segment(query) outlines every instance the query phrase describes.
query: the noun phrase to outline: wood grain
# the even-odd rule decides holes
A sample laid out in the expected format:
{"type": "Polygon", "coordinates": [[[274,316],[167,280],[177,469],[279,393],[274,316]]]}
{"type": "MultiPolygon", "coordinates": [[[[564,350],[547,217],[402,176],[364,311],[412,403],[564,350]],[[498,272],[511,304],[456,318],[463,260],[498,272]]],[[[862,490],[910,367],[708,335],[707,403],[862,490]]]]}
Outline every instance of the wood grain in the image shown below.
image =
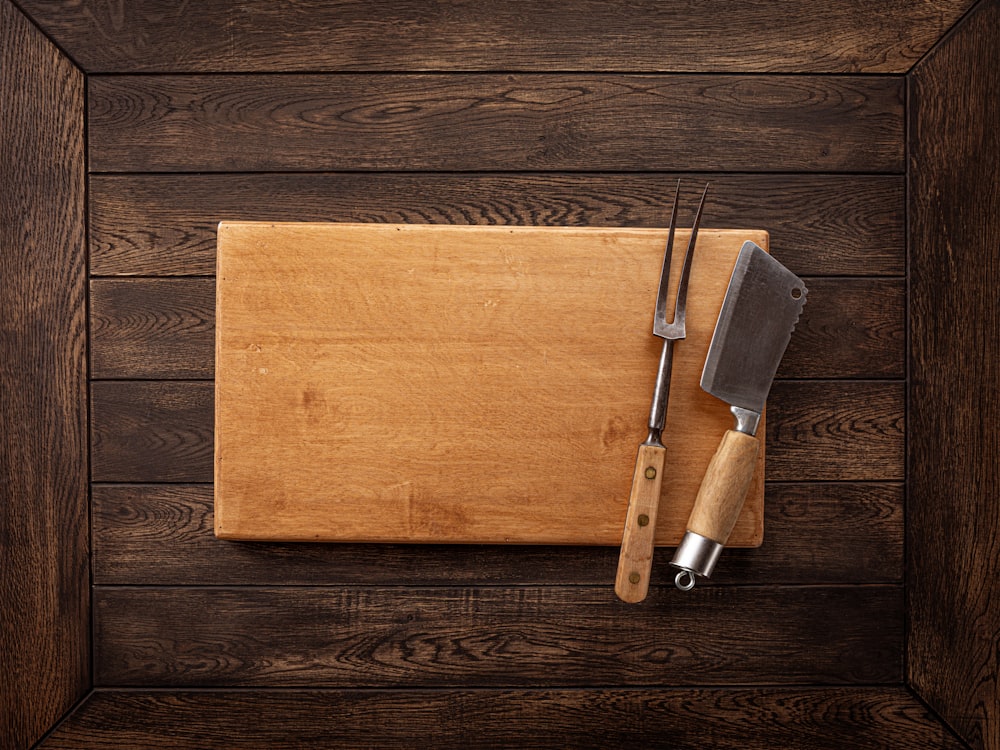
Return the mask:
{"type": "MultiPolygon", "coordinates": [[[[667,238],[666,230],[303,223],[224,223],[219,228],[215,403],[215,531],[221,538],[266,541],[346,541],[452,543],[620,544],[637,446],[646,436],[650,400],[663,342],[651,333],[652,308],[667,238]]],[[[686,336],[673,358],[670,404],[663,432],[672,457],[654,536],[658,545],[676,543],[718,438],[733,422],[726,406],[696,386],[734,263],[747,238],[766,246],[767,234],[759,230],[702,230],[690,274],[686,336]]],[[[733,546],[757,546],[762,532],[763,454],[731,542],[733,546]]],[[[689,230],[678,230],[673,254],[686,246],[689,230]]],[[[671,265],[671,289],[679,283],[681,262],[671,265]]]]}
{"type": "Polygon", "coordinates": [[[652,589],[643,605],[627,605],[616,599],[610,582],[598,587],[456,588],[361,587],[313,588],[94,588],[96,686],[438,686],[442,685],[495,687],[612,685],[862,684],[900,682],[902,678],[903,599],[901,586],[709,588],[683,593],[665,587],[652,589]]]}
{"type": "Polygon", "coordinates": [[[168,281],[150,280],[115,281],[92,280],[90,284],[91,353],[91,378],[173,379],[210,378],[214,375],[215,283],[213,279],[177,279],[168,281]]]}
{"type": "MultiPolygon", "coordinates": [[[[16,605],[0,616],[0,642],[13,645],[0,682],[0,745],[27,746],[88,686],[85,500],[68,473],[86,473],[84,263],[76,251],[54,260],[37,248],[80,246],[82,173],[82,78],[15,9],[22,8],[87,71],[130,74],[91,78],[90,270],[97,275],[213,275],[215,227],[220,219],[655,227],[664,224],[664,192],[679,171],[712,179],[719,226],[770,229],[774,253],[815,288],[768,407],[769,478],[767,489],[767,539],[760,550],[727,550],[713,581],[685,601],[663,579],[643,606],[626,608],[612,599],[616,548],[225,543],[213,538],[210,484],[94,485],[94,574],[103,642],[93,667],[128,686],[211,685],[205,692],[98,692],[48,738],[45,747],[412,746],[415,733],[434,746],[599,747],[962,747],[925,706],[940,710],[973,747],[997,747],[996,579],[995,438],[986,426],[995,400],[997,195],[990,154],[1000,153],[996,132],[997,1],[984,0],[915,71],[907,94],[900,76],[842,74],[906,72],[973,4],[972,0],[751,4],[728,1],[571,4],[320,0],[175,3],[158,0],[0,0],[2,250],[6,300],[17,300],[4,335],[4,416],[12,416],[1,459],[13,502],[4,503],[3,590],[16,605]],[[910,409],[909,615],[903,612],[903,433],[907,399],[910,409]],[[905,272],[913,267],[913,347],[904,363],[905,272]],[[904,638],[919,699],[900,687],[904,638]],[[666,689],[696,681],[784,687],[666,689]],[[53,648],[47,637],[70,621],[70,648],[53,648]],[[299,691],[284,686],[315,684],[387,688],[299,691]],[[903,254],[906,211],[914,222],[911,255],[903,254]],[[218,690],[249,683],[283,690],[218,690]],[[27,278],[45,282],[12,295],[27,278]],[[25,354],[22,340],[48,342],[25,354]]],[[[145,482],[209,481],[212,444],[211,382],[94,382],[94,478],[145,482]]],[[[198,303],[211,278],[181,288],[142,278],[117,288],[95,281],[93,374],[108,378],[212,378],[209,338],[215,309],[198,303]]]]}
{"type": "Polygon", "coordinates": [[[993,417],[1000,407],[1000,343],[998,287],[1000,283],[1000,194],[993,157],[1000,152],[997,58],[1000,54],[1000,2],[982,2],[973,15],[914,71],[911,81],[911,217],[912,329],[909,444],[910,488],[910,564],[909,677],[920,694],[975,748],[1000,748],[1000,611],[998,607],[1000,558],[1000,446],[993,417]]]}
{"type": "Polygon", "coordinates": [[[0,277],[2,282],[0,328],[0,559],[2,673],[0,677],[0,746],[29,747],[86,691],[90,679],[87,505],[86,313],[84,211],[83,76],[7,1],[0,6],[0,277]]]}
{"type": "Polygon", "coordinates": [[[687,529],[722,545],[726,544],[746,499],[747,493],[761,444],[759,438],[734,430],[728,430],[724,434],[720,443],[707,468],[687,524],[687,529]]]}
{"type": "MultiPolygon", "coordinates": [[[[767,479],[777,481],[825,480],[830,481],[902,480],[903,473],[904,388],[902,382],[840,381],[777,381],[768,400],[767,479]]],[[[126,382],[105,381],[92,384],[93,481],[105,482],[212,482],[213,384],[208,382],[126,382]]]]}
{"type": "Polygon", "coordinates": [[[615,592],[624,602],[637,603],[645,598],[650,582],[656,525],[661,487],[664,480],[664,466],[667,450],[661,445],[651,445],[641,444],[638,449],[621,542],[620,554],[615,580],[615,592]]]}
{"type": "MultiPolygon", "coordinates": [[[[354,585],[607,584],[613,577],[619,551],[611,547],[308,544],[304,543],[235,543],[216,539],[213,533],[213,493],[211,485],[97,485],[93,489],[93,565],[96,584],[217,585],[266,584],[270,585],[339,584],[354,585]]],[[[768,483],[765,498],[765,540],[759,549],[728,549],[711,580],[703,584],[735,584],[897,583],[902,581],[903,497],[900,483],[768,483]]],[[[654,566],[653,585],[670,585],[670,578],[659,565],[654,566]]]]}
{"type": "Polygon", "coordinates": [[[903,382],[885,381],[812,381],[790,382],[776,381],[768,398],[767,452],[767,479],[793,481],[901,480],[904,476],[905,387],[903,382]]]}
{"type": "Polygon", "coordinates": [[[213,406],[213,385],[209,382],[124,382],[105,381],[91,383],[91,476],[94,481],[194,481],[210,479],[212,474],[213,406]]]}
{"type": "Polygon", "coordinates": [[[396,170],[490,171],[495,170],[693,170],[770,172],[774,171],[900,173],[903,168],[903,84],[899,77],[552,75],[473,75],[93,76],[88,83],[89,165],[96,172],[396,170]]]}
{"type": "Polygon", "coordinates": [[[632,747],[701,750],[709,741],[713,750],[770,750],[787,747],[802,750],[882,749],[911,750],[959,750],[963,746],[902,687],[799,688],[770,687],[709,689],[473,690],[343,690],[98,692],[44,743],[44,750],[96,747],[135,750],[197,748],[228,750],[238,736],[240,747],[293,750],[304,747],[411,749],[415,736],[433,748],[516,748],[523,750],[632,747]]]}
{"type": "Polygon", "coordinates": [[[696,199],[695,186],[712,183],[707,209],[716,228],[758,226],[770,231],[770,251],[798,275],[901,275],[905,272],[904,207],[904,177],[895,175],[737,175],[721,173],[675,174],[442,174],[342,173],[310,174],[96,175],[90,179],[91,272],[98,275],[210,275],[215,273],[216,228],[220,220],[321,221],[437,224],[639,227],[663,227],[668,220],[669,186],[684,176],[678,219],[680,226],[691,226],[696,199]]]}
{"type": "Polygon", "coordinates": [[[906,300],[905,279],[854,279],[806,278],[808,298],[777,372],[778,378],[871,378],[902,379],[905,375],[906,300]]]}
{"type": "MultiPolygon", "coordinates": [[[[92,377],[105,379],[193,379],[214,377],[215,279],[96,279],[91,281],[91,337],[92,377]]],[[[905,287],[903,279],[834,279],[806,277],[810,297],[777,373],[782,378],[902,378],[904,369],[905,287]]]]}
{"type": "Polygon", "coordinates": [[[780,4],[780,24],[772,8],[728,0],[671,3],[633,2],[626,9],[596,0],[572,3],[526,2],[510,6],[463,0],[440,6],[415,0],[366,2],[299,0],[292,9],[261,0],[234,5],[223,0],[204,0],[192,6],[179,6],[165,0],[135,0],[123,5],[104,0],[68,7],[56,0],[22,0],[21,5],[90,72],[233,72],[367,70],[413,71],[432,70],[582,70],[814,72],[905,72],[971,4],[970,0],[865,2],[858,0],[828,4],[819,12],[808,0],[793,0],[780,4]]]}

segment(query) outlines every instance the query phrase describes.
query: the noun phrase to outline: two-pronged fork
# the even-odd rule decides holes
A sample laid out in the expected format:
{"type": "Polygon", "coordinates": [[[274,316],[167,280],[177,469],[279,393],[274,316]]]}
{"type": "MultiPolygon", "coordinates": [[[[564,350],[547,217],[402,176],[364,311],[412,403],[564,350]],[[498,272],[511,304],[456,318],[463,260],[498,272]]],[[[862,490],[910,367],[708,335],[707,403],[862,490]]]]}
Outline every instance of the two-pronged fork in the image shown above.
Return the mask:
{"type": "Polygon", "coordinates": [[[692,258],[708,185],[701,197],[684,260],[678,285],[672,322],[666,322],[667,300],[680,185],[679,180],[671,213],[669,230],[655,306],[653,334],[664,339],[654,390],[646,440],[639,447],[628,506],[615,585],[616,594],[624,601],[632,603],[644,600],[648,591],[654,544],[655,525],[661,489],[666,452],[661,435],[665,422],[670,383],[674,341],[685,338],[685,323],[686,301],[692,258]]]}

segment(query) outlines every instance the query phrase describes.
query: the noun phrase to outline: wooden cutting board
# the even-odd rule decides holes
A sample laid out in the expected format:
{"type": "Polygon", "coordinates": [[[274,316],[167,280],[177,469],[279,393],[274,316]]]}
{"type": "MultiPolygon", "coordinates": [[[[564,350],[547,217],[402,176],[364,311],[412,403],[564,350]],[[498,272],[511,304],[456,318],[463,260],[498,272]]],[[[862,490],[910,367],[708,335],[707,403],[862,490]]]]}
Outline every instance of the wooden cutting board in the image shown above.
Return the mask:
{"type": "MultiPolygon", "coordinates": [[[[619,545],[637,447],[643,439],[662,340],[652,336],[652,313],[667,230],[240,222],[220,224],[218,235],[215,457],[215,532],[225,539],[619,545]]],[[[664,441],[668,451],[656,539],[661,546],[678,543],[707,463],[732,419],[727,405],[699,389],[701,369],[736,256],[745,239],[768,247],[763,230],[701,230],[693,263],[687,314],[688,339],[677,343],[664,441]]],[[[763,450],[748,499],[728,546],[758,546],[763,536],[763,450]]],[[[689,233],[678,231],[673,269],[675,287],[689,233]]]]}

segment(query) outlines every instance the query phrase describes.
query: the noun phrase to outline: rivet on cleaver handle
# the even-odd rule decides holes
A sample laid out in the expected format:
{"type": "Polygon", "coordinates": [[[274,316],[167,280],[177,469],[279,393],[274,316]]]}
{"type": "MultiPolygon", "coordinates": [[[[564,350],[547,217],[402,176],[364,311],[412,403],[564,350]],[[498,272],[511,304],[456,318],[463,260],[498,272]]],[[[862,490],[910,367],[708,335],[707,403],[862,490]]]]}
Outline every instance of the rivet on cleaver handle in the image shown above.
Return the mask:
{"type": "Polygon", "coordinates": [[[670,564],[680,569],[675,578],[677,587],[686,590],[694,586],[696,576],[709,577],[740,513],[754,472],[759,446],[756,429],[775,374],[806,300],[807,291],[803,282],[753,242],[745,242],[739,253],[708,352],[701,380],[701,388],[729,404],[736,421],[735,429],[726,432],[706,471],[682,540],[670,564]]]}

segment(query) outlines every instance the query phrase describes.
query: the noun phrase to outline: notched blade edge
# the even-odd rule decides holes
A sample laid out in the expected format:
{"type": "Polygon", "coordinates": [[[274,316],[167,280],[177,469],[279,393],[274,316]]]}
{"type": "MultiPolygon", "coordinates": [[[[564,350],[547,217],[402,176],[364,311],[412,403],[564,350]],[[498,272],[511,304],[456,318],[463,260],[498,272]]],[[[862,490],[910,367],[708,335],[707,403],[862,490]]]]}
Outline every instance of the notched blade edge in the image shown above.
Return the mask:
{"type": "Polygon", "coordinates": [[[753,242],[747,241],[740,251],[712,339],[701,378],[701,388],[730,404],[758,411],[762,410],[776,372],[805,304],[808,291],[802,280],[787,269],[753,242]]]}

